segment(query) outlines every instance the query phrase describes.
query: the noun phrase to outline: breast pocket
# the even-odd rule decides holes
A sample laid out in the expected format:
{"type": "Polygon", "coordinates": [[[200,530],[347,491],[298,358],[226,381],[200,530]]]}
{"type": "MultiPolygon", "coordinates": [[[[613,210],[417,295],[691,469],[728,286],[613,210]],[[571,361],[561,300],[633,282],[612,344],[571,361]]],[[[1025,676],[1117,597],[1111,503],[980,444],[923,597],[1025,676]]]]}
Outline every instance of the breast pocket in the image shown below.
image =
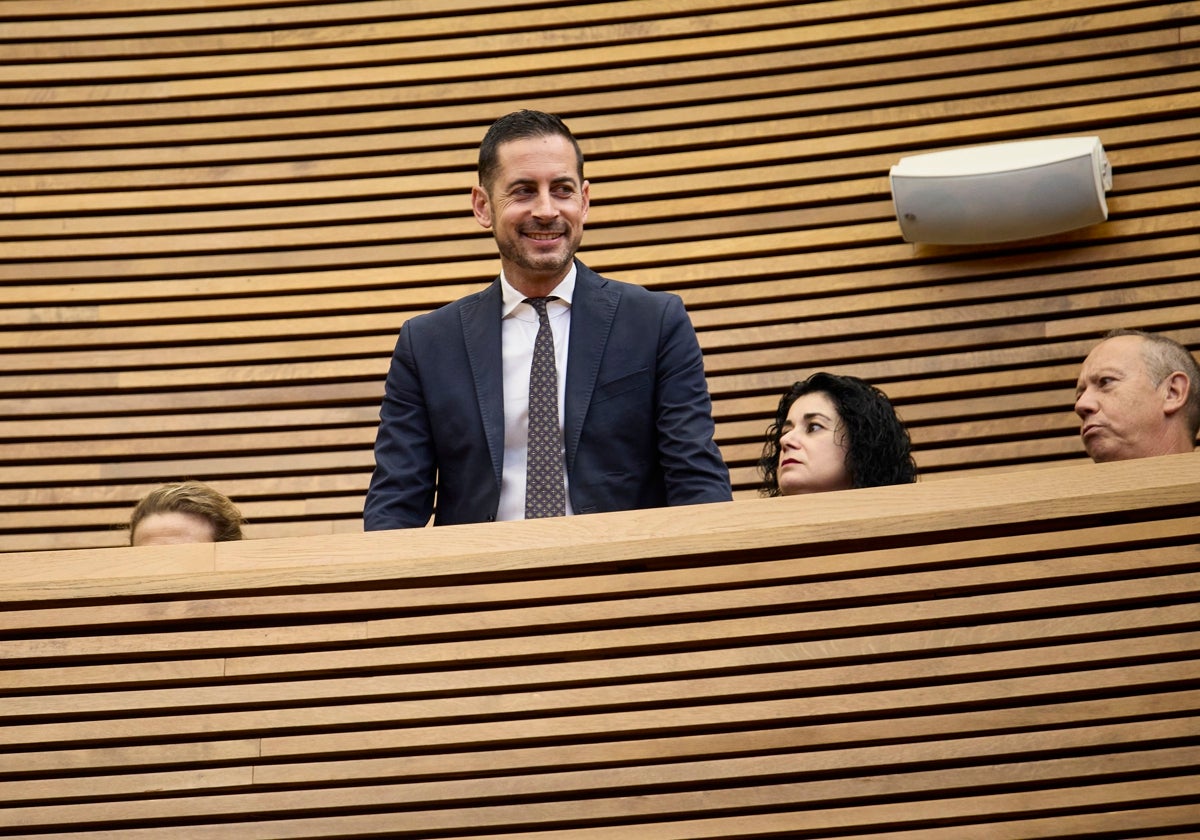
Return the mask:
{"type": "Polygon", "coordinates": [[[602,383],[598,383],[595,389],[592,400],[593,404],[605,401],[638,389],[649,388],[651,379],[649,368],[639,370],[602,383]]]}

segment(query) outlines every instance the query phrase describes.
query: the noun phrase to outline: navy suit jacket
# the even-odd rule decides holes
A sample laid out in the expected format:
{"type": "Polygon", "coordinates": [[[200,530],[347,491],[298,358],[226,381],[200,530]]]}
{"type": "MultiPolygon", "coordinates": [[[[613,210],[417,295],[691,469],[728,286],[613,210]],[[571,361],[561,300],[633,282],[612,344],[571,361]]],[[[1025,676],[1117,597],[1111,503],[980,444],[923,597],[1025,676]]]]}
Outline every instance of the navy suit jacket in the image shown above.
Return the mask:
{"type": "MultiPolygon", "coordinates": [[[[700,347],[680,297],[601,277],[580,263],[572,302],[564,413],[564,438],[571,504],[576,514],[731,500],[729,473],[714,439],[714,425],[700,347]]],[[[364,520],[367,531],[425,526],[436,504],[435,525],[493,521],[498,510],[504,437],[501,348],[501,292],[498,278],[487,289],[405,322],[400,332],[386,383],[375,447],[376,465],[365,502],[364,520]]]]}

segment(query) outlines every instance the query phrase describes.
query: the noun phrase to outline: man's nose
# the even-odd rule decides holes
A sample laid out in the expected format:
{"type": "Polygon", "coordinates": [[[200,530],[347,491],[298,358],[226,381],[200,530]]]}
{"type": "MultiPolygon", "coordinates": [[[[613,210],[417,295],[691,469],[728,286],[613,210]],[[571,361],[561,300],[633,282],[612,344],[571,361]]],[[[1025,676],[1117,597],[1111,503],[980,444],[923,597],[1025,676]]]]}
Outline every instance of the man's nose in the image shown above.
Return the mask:
{"type": "Polygon", "coordinates": [[[552,218],[557,215],[557,209],[549,190],[539,192],[537,200],[533,209],[533,214],[537,217],[543,219],[552,218]]]}
{"type": "Polygon", "coordinates": [[[1074,409],[1076,414],[1082,418],[1088,416],[1096,410],[1096,404],[1091,389],[1085,389],[1076,399],[1074,409]]]}

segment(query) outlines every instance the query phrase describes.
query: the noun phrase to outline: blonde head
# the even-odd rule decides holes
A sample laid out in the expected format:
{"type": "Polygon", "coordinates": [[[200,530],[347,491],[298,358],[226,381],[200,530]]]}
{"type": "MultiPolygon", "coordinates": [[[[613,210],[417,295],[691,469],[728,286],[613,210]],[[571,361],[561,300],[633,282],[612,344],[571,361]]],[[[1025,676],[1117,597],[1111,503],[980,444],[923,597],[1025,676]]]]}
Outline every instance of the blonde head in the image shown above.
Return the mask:
{"type": "Polygon", "coordinates": [[[212,525],[213,542],[241,540],[243,536],[241,528],[245,521],[241,513],[231,500],[216,490],[199,481],[186,481],[164,485],[150,492],[138,502],[131,516],[129,527],[131,544],[135,544],[138,525],[149,516],[167,514],[184,514],[201,519],[212,525]]]}

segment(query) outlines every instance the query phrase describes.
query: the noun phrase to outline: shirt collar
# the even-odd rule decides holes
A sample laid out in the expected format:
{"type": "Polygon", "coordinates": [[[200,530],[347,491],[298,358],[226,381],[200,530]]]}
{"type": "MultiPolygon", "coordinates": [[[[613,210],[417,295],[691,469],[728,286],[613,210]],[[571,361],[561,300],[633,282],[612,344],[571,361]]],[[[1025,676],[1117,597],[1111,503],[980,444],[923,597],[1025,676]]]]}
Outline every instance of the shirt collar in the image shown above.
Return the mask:
{"type": "MultiPolygon", "coordinates": [[[[502,296],[502,318],[507,318],[517,307],[527,298],[510,285],[501,268],[500,281],[502,296]]],[[[555,288],[551,294],[559,298],[569,306],[571,305],[577,274],[577,266],[573,259],[571,265],[566,275],[555,288]]]]}

